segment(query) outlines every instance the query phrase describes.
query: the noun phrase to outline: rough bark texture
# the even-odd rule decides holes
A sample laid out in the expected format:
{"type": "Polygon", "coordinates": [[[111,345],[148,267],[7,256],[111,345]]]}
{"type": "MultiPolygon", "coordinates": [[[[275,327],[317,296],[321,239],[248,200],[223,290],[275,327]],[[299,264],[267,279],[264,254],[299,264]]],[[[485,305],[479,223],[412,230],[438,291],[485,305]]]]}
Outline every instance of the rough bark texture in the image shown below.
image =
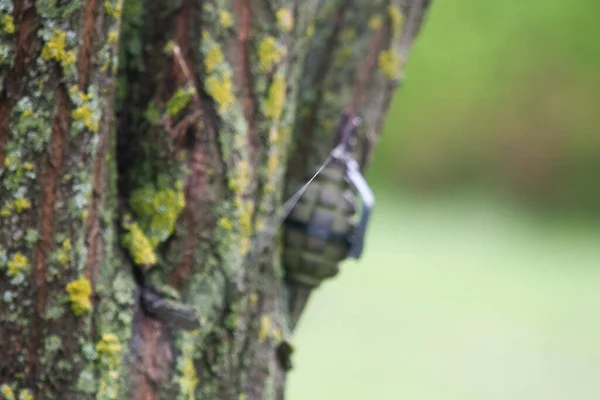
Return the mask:
{"type": "Polygon", "coordinates": [[[0,397],[48,399],[283,399],[293,330],[311,291],[286,279],[282,245],[274,238],[281,225],[276,215],[286,194],[295,190],[329,153],[342,110],[361,116],[363,122],[353,151],[363,167],[368,164],[393,92],[400,82],[403,66],[429,3],[425,0],[178,0],[114,0],[60,1],[0,0],[0,347],[0,397]]]}

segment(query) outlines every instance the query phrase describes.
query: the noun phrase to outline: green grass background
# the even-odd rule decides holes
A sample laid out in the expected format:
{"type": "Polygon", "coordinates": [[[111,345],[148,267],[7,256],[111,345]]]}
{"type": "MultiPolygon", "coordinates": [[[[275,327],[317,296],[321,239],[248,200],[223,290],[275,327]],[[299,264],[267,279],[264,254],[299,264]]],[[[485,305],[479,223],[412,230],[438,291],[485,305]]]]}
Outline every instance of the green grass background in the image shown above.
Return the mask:
{"type": "Polygon", "coordinates": [[[429,19],[416,43],[406,71],[407,81],[396,97],[368,178],[376,188],[377,204],[373,223],[368,233],[366,252],[361,262],[344,261],[340,276],[326,283],[313,295],[295,336],[297,346],[287,394],[290,400],[370,399],[451,400],[600,400],[600,224],[596,218],[571,218],[580,212],[600,211],[600,1],[585,0],[565,1],[541,0],[492,2],[475,0],[434,1],[429,19]]]}
{"type": "Polygon", "coordinates": [[[600,229],[593,227],[569,226],[525,214],[501,201],[478,196],[426,200],[408,197],[399,202],[397,196],[378,192],[379,204],[369,233],[365,257],[358,263],[345,261],[340,275],[320,288],[311,299],[296,335],[297,348],[288,391],[290,400],[327,400],[331,399],[492,400],[595,400],[600,398],[600,289],[600,271],[599,267],[600,229]]]}

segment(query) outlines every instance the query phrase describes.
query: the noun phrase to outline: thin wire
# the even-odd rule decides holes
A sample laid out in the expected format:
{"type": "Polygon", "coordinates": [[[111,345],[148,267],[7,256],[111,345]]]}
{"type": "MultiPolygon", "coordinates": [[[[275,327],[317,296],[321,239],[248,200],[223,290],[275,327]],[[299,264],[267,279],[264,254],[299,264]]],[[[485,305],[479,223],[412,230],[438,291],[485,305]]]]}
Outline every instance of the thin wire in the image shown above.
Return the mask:
{"type": "Polygon", "coordinates": [[[307,189],[310,185],[329,163],[333,157],[331,153],[327,158],[320,166],[311,178],[301,187],[287,200],[285,202],[280,209],[283,212],[274,215],[275,220],[273,229],[260,238],[259,239],[256,247],[259,253],[273,240],[274,236],[278,233],[279,229],[307,189]]]}
{"type": "Polygon", "coordinates": [[[300,188],[282,205],[283,214],[278,218],[281,218],[280,224],[289,215],[302,196],[306,191],[310,185],[322,171],[329,163],[332,159],[332,155],[330,153],[327,158],[321,165],[312,177],[300,188]]]}

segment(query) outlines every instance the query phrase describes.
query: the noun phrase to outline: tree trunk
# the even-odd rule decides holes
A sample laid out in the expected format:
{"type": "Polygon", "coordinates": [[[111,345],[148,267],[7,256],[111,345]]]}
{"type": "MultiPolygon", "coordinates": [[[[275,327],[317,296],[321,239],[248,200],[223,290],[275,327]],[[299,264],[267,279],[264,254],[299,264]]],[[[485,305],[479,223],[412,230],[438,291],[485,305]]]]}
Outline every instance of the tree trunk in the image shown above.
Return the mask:
{"type": "Polygon", "coordinates": [[[312,289],[286,278],[285,246],[278,238],[281,204],[327,156],[332,147],[340,114],[345,111],[363,118],[353,151],[362,168],[368,164],[391,98],[429,2],[425,0],[261,0],[148,0],[64,1],[0,0],[0,355],[0,393],[4,398],[67,399],[283,399],[286,373],[290,365],[293,328],[312,289]]]}

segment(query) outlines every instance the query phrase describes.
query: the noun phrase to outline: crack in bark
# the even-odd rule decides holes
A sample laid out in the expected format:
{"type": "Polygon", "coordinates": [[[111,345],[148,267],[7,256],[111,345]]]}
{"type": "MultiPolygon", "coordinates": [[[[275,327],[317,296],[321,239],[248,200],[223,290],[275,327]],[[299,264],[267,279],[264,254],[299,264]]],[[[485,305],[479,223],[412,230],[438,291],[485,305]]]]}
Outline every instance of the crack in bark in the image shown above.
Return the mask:
{"type": "MultiPolygon", "coordinates": [[[[238,29],[235,40],[236,50],[238,54],[237,62],[238,66],[238,73],[234,75],[241,93],[241,104],[244,117],[247,127],[247,143],[249,151],[249,157],[250,163],[254,171],[258,171],[260,159],[259,155],[260,151],[260,138],[255,129],[254,122],[256,111],[256,105],[257,101],[254,95],[254,76],[252,73],[250,55],[253,50],[251,46],[252,26],[253,22],[252,7],[252,0],[235,0],[233,3],[233,11],[236,17],[238,29]]],[[[258,185],[257,179],[252,179],[249,190],[254,192],[258,185]]],[[[252,216],[253,223],[256,214],[255,212],[252,216]]]]}
{"type": "MultiPolygon", "coordinates": [[[[90,281],[94,289],[95,279],[103,260],[102,243],[100,232],[100,222],[97,217],[98,205],[103,203],[105,197],[107,166],[105,156],[109,150],[109,137],[111,133],[114,117],[111,113],[103,116],[103,121],[99,146],[95,156],[92,174],[92,195],[88,209],[88,216],[85,223],[84,230],[88,251],[85,266],[85,275],[90,281]]],[[[94,44],[95,34],[94,26],[99,12],[98,7],[102,7],[102,3],[95,0],[89,0],[83,15],[82,45],[79,51],[79,89],[85,93],[89,76],[91,51],[94,44]]],[[[109,100],[106,109],[114,110],[113,89],[108,95],[109,100]]],[[[95,303],[95,298],[91,301],[95,303]]]]}
{"type": "Polygon", "coordinates": [[[87,85],[87,80],[89,72],[90,60],[90,55],[94,37],[94,24],[96,20],[97,6],[97,0],[89,0],[84,8],[82,36],[82,44],[79,50],[78,56],[79,60],[78,66],[79,70],[79,89],[84,92],[87,85]]]}
{"type": "Polygon", "coordinates": [[[195,41],[190,39],[190,19],[199,12],[192,0],[185,0],[177,17],[176,42],[182,44],[178,62],[173,67],[172,72],[177,82],[193,80],[187,83],[193,85],[197,92],[194,101],[197,110],[198,118],[186,128],[186,135],[187,143],[183,143],[187,149],[187,164],[190,174],[187,180],[185,192],[186,204],[182,213],[183,219],[187,222],[186,235],[181,262],[173,268],[168,278],[169,283],[178,289],[183,281],[192,274],[192,266],[199,233],[207,223],[207,216],[202,217],[201,210],[208,201],[206,194],[210,184],[209,177],[210,164],[208,154],[208,147],[202,144],[208,144],[208,138],[214,138],[214,128],[211,120],[204,123],[204,129],[200,129],[199,119],[209,115],[204,99],[206,95],[197,87],[196,78],[186,65],[194,65],[194,53],[189,45],[195,41]],[[207,136],[206,140],[200,140],[199,136],[203,133],[207,136]]]}
{"type": "Polygon", "coordinates": [[[29,362],[31,370],[35,371],[37,362],[37,350],[40,346],[43,321],[48,289],[46,278],[46,272],[48,260],[54,237],[54,230],[57,184],[61,173],[71,122],[69,102],[67,91],[63,84],[59,84],[56,91],[55,107],[49,150],[40,181],[43,193],[43,198],[40,211],[39,240],[35,253],[35,264],[36,306],[36,313],[33,317],[32,330],[32,338],[29,350],[29,362]]]}
{"type": "Polygon", "coordinates": [[[248,135],[252,136],[252,131],[254,123],[253,119],[255,111],[254,101],[252,97],[253,89],[253,76],[251,72],[250,55],[250,48],[249,38],[251,34],[252,19],[250,3],[250,0],[236,0],[234,3],[234,13],[236,14],[238,22],[238,31],[236,39],[237,49],[239,56],[240,72],[237,76],[239,77],[242,96],[242,106],[248,129],[248,135]]]}
{"type": "MultiPolygon", "coordinates": [[[[105,156],[108,152],[109,142],[108,137],[111,124],[107,123],[107,128],[103,129],[98,152],[95,157],[92,175],[92,195],[88,209],[88,216],[85,223],[84,230],[84,235],[88,247],[88,251],[85,266],[85,275],[90,281],[94,289],[95,285],[95,278],[98,274],[103,258],[103,252],[98,250],[102,248],[102,242],[100,232],[100,222],[97,216],[97,209],[99,205],[104,203],[106,184],[106,170],[107,168],[105,156]]],[[[105,118],[107,121],[113,118],[105,118]]]]}
{"type": "Polygon", "coordinates": [[[134,377],[133,396],[134,400],[158,400],[160,397],[160,387],[159,382],[163,381],[167,381],[170,375],[170,367],[173,362],[174,356],[169,343],[168,330],[165,325],[145,315],[141,310],[137,310],[135,324],[138,328],[138,346],[137,353],[139,358],[138,363],[132,363],[132,372],[134,377]]]}

